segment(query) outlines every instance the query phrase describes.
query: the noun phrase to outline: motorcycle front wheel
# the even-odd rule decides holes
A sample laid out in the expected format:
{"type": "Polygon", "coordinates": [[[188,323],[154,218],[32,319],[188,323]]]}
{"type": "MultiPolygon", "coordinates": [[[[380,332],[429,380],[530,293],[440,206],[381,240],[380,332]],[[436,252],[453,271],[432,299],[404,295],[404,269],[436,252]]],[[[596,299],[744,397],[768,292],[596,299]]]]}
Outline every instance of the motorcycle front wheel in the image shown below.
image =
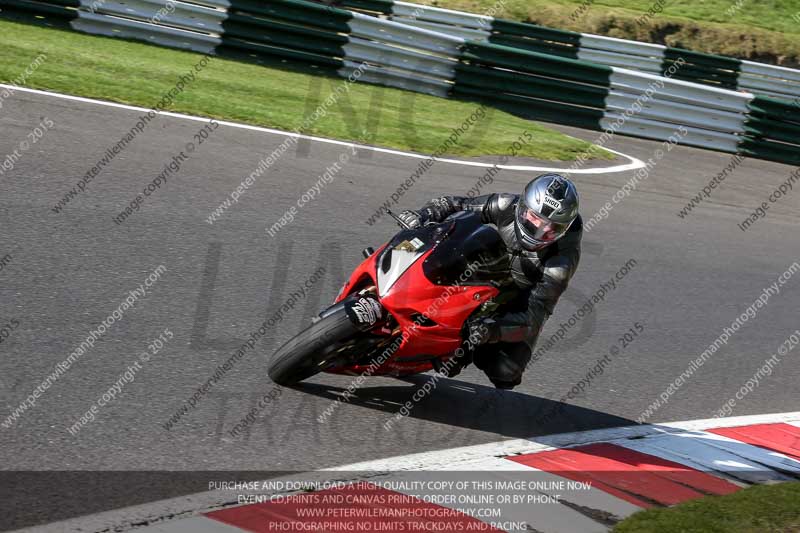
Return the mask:
{"type": "Polygon", "coordinates": [[[273,356],[268,369],[268,375],[276,383],[283,386],[293,385],[317,374],[322,371],[341,356],[337,349],[363,333],[348,318],[344,305],[338,304],[321,315],[320,319],[285,343],[273,356]]]}

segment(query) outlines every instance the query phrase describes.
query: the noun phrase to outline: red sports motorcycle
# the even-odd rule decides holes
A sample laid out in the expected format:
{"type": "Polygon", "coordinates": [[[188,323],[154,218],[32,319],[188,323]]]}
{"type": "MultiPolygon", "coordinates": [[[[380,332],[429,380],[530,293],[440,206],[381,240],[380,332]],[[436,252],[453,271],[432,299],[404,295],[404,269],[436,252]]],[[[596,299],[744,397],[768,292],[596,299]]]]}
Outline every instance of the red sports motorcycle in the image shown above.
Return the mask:
{"type": "Polygon", "coordinates": [[[410,229],[395,217],[403,229],[388,243],[375,252],[369,248],[364,251],[365,258],[342,288],[333,305],[321,313],[309,327],[291,339],[275,353],[268,369],[270,379],[281,385],[292,385],[321,372],[352,375],[404,376],[426,372],[432,369],[442,372],[449,368],[447,362],[466,344],[469,321],[494,315],[499,305],[513,297],[516,290],[510,276],[510,265],[506,247],[497,231],[493,227],[482,224],[478,213],[458,212],[443,222],[410,229]]]}

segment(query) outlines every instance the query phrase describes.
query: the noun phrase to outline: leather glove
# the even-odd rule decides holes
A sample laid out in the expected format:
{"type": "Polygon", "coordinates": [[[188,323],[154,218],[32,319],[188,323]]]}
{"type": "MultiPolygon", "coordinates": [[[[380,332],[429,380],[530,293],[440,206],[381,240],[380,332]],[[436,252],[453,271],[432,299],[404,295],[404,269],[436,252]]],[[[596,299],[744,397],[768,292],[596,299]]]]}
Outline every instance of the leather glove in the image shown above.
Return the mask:
{"type": "Polygon", "coordinates": [[[468,337],[467,342],[472,348],[489,343],[495,343],[499,341],[500,331],[499,326],[495,320],[491,318],[484,318],[472,321],[468,325],[468,337]]]}
{"type": "Polygon", "coordinates": [[[422,225],[422,218],[418,212],[410,210],[402,211],[397,217],[410,228],[408,229],[414,229],[422,225]]]}

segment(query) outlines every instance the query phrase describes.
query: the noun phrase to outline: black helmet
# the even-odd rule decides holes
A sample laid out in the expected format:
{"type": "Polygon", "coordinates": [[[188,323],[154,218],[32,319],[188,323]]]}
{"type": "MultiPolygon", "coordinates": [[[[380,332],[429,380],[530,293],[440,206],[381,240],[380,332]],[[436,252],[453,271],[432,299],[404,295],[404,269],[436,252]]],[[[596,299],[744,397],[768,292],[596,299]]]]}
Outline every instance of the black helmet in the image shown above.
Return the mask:
{"type": "Polygon", "coordinates": [[[522,245],[526,250],[535,251],[555,242],[565,234],[578,215],[579,199],[576,188],[570,180],[558,174],[545,174],[534,179],[526,186],[517,204],[515,222],[516,233],[522,245]]]}

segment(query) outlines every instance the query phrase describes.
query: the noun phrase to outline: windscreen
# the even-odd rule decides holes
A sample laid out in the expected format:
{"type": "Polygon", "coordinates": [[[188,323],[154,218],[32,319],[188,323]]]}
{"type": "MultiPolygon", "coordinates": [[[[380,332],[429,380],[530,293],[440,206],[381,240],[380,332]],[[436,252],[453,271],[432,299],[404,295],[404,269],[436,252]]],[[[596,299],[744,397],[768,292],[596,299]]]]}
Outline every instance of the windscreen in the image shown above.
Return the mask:
{"type": "Polygon", "coordinates": [[[451,286],[455,285],[500,284],[508,282],[510,271],[510,263],[505,245],[496,229],[481,223],[479,215],[475,213],[460,212],[447,219],[455,223],[454,228],[423,263],[423,272],[430,281],[439,285],[451,286]]]}

